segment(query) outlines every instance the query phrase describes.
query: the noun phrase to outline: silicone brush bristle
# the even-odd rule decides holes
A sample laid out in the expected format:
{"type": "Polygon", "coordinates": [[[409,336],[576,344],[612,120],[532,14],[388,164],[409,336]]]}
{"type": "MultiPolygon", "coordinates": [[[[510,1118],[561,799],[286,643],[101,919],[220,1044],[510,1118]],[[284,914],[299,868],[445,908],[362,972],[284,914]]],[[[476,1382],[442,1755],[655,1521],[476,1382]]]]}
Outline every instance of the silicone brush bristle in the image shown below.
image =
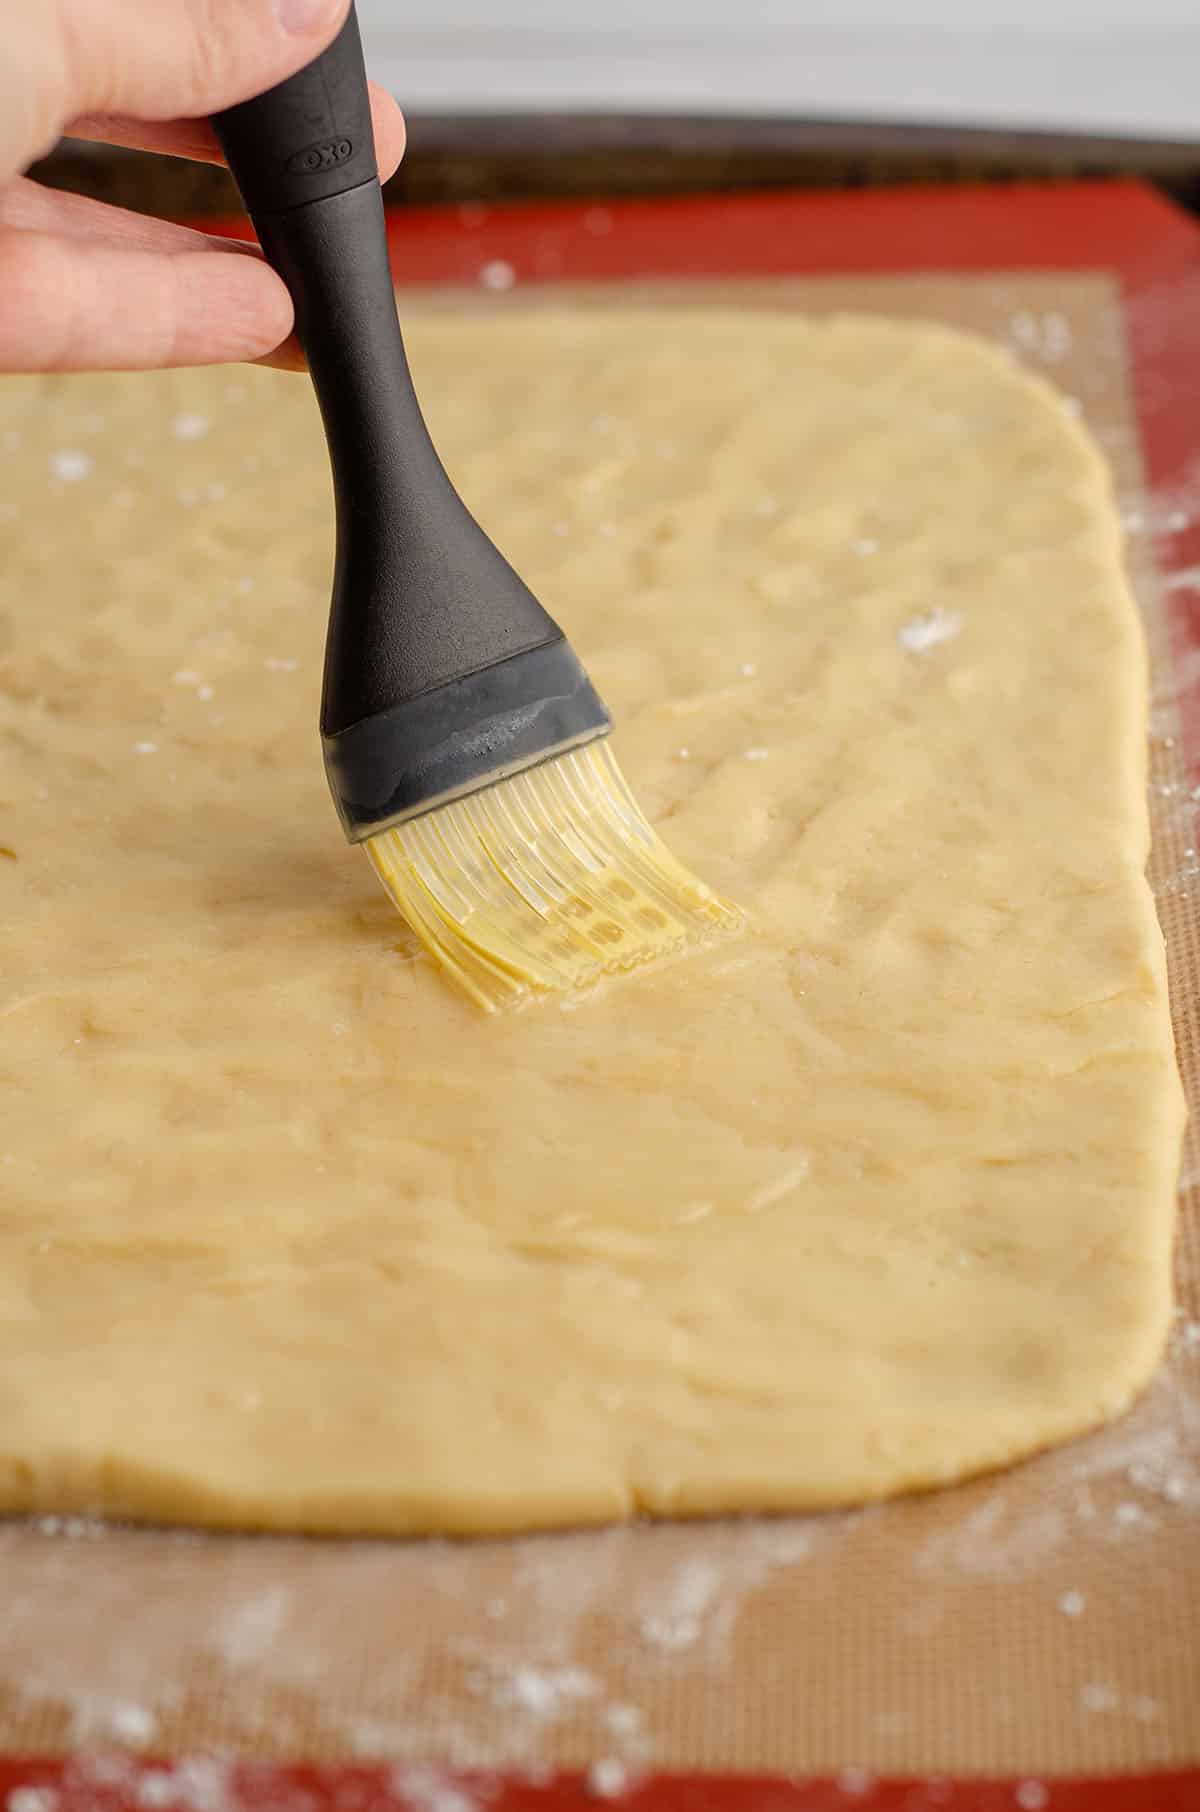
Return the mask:
{"type": "Polygon", "coordinates": [[[536,996],[585,988],[602,979],[689,950],[739,927],[741,914],[675,860],[640,811],[606,741],[596,741],[367,839],[366,848],[385,889],[431,955],[482,1008],[493,1012],[536,996]]]}

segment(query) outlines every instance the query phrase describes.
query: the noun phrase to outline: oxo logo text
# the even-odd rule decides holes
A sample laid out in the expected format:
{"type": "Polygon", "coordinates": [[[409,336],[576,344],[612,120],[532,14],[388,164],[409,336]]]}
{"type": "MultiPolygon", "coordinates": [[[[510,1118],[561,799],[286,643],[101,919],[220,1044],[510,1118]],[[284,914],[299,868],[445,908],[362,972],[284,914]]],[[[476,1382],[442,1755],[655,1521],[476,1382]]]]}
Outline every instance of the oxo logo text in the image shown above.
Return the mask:
{"type": "Polygon", "coordinates": [[[318,142],[292,154],[287,160],[285,168],[290,172],[308,174],[313,174],[333,168],[345,162],[351,155],[353,148],[352,141],[343,137],[318,142]]]}

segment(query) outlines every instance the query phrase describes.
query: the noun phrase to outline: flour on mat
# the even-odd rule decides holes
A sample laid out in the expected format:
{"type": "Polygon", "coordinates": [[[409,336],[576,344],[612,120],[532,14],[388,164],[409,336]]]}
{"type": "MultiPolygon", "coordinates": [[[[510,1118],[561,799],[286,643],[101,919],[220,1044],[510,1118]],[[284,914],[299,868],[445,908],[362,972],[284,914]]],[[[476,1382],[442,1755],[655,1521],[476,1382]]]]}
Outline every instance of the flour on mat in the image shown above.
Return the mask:
{"type": "Polygon", "coordinates": [[[55,1789],[49,1786],[26,1786],[10,1789],[5,1800],[5,1812],[55,1812],[58,1804],[58,1795],[55,1789]]]}
{"type": "Polygon", "coordinates": [[[600,1689],[594,1677],[579,1667],[539,1668],[527,1663],[508,1664],[496,1663],[488,1667],[477,1668],[466,1677],[468,1690],[491,1701],[496,1707],[507,1708],[549,1721],[560,1717],[568,1706],[580,1700],[594,1698],[600,1689]]]}
{"type": "MultiPolygon", "coordinates": [[[[70,1806],[112,1805],[135,1806],[147,1812],[250,1812],[261,1796],[250,1793],[243,1799],[232,1763],[213,1756],[186,1756],[169,1765],[141,1763],[137,1758],[101,1751],[76,1753],[67,1760],[63,1778],[63,1800],[70,1806]]],[[[6,1812],[15,1812],[10,1794],[6,1812]]],[[[16,1812],[39,1812],[32,1805],[16,1812]]],[[[41,1812],[55,1812],[54,1805],[41,1812]]],[[[277,1812],[288,1812],[285,1804],[277,1812]]]]}
{"type": "Polygon", "coordinates": [[[1050,1505],[1029,1512],[1014,1508],[1007,1492],[996,1488],[975,1508],[966,1513],[956,1525],[927,1538],[916,1553],[917,1570],[929,1574],[947,1573],[962,1578],[1005,1580],[1021,1577],[1038,1567],[1061,1547],[1069,1526],[1065,1511],[1050,1505]]]}
{"type": "MultiPolygon", "coordinates": [[[[1142,1495],[1142,1500],[1127,1498],[1116,1505],[1112,1513],[1115,1528],[1127,1531],[1150,1523],[1154,1503],[1200,1509],[1200,1393],[1187,1388],[1182,1374],[1176,1376],[1161,1374],[1134,1413],[1102,1436],[1085,1443],[1084,1456],[1074,1465],[1074,1477],[1084,1480],[1121,1476],[1142,1495]]],[[[1176,1344],[1187,1347],[1176,1335],[1176,1344]]]]}
{"type": "Polygon", "coordinates": [[[1022,308],[1014,313],[1009,322],[1009,335],[1012,345],[1021,353],[1035,357],[1041,362],[1051,365],[1061,362],[1072,351],[1073,339],[1070,323],[1061,312],[1054,310],[1039,311],[1022,308]]]}
{"type": "Polygon", "coordinates": [[[611,1799],[619,1798],[627,1792],[630,1785],[629,1772],[624,1762],[614,1756],[597,1759],[589,1768],[586,1777],[587,1791],[596,1798],[611,1799]]]}
{"type": "Polygon", "coordinates": [[[141,1776],[135,1785],[134,1795],[137,1804],[151,1812],[171,1805],[175,1798],[175,1788],[172,1775],[165,1770],[150,1770],[141,1776]]]}
{"type": "Polygon", "coordinates": [[[151,1741],[156,1732],[157,1720],[152,1710],[144,1702],[112,1697],[103,1693],[79,1693],[72,1702],[72,1737],[79,1745],[116,1743],[133,1748],[143,1747],[151,1741]]]}
{"type": "Polygon", "coordinates": [[[412,1812],[480,1812],[481,1800],[458,1783],[450,1779],[445,1771],[425,1765],[408,1765],[392,1770],[390,1783],[392,1788],[408,1802],[412,1812]]]}
{"type": "Polygon", "coordinates": [[[276,1587],[249,1598],[234,1607],[225,1620],[219,1634],[219,1649],[227,1667],[236,1668],[255,1663],[270,1651],[280,1631],[288,1605],[289,1595],[282,1587],[276,1587]]]}
{"type": "Polygon", "coordinates": [[[645,1613],[639,1620],[638,1629],[643,1640],[652,1647],[671,1652],[692,1647],[702,1632],[704,1615],[718,1595],[722,1582],[720,1572],[708,1562],[694,1561],[686,1564],[678,1571],[664,1600],[657,1591],[658,1607],[645,1613]]]}

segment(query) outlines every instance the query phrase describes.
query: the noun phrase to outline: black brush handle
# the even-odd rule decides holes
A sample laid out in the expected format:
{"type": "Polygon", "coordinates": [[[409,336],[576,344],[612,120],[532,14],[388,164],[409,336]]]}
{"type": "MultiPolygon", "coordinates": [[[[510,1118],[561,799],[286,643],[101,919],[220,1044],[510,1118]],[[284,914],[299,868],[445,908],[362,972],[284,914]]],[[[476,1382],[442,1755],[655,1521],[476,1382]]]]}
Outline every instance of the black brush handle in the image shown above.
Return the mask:
{"type": "Polygon", "coordinates": [[[398,322],[358,25],[352,9],[337,38],[315,62],[270,91],[218,115],[213,123],[269,261],[286,281],[295,305],[296,328],[320,403],[333,470],[337,515],[337,552],[321,728],[326,737],[438,687],[562,637],[557,626],[479,528],[451,485],[426,429],[412,383],[398,322]]]}
{"type": "Polygon", "coordinates": [[[377,177],[371,113],[357,21],[353,7],[338,34],[321,56],[279,85],[216,116],[213,123],[250,215],[273,214],[337,195],[377,177]]]}

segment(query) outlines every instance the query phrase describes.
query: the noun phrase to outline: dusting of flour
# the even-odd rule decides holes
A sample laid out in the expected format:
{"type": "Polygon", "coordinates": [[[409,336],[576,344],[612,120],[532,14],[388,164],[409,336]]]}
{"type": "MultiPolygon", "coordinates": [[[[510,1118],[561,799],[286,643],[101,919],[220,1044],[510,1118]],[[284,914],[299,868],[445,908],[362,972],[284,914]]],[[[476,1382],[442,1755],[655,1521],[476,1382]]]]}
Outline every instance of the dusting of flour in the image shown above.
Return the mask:
{"type": "Polygon", "coordinates": [[[902,626],[897,633],[897,638],[901,646],[911,653],[922,654],[945,642],[950,641],[958,636],[962,627],[962,618],[958,612],[939,607],[927,613],[914,617],[902,626]]]}

